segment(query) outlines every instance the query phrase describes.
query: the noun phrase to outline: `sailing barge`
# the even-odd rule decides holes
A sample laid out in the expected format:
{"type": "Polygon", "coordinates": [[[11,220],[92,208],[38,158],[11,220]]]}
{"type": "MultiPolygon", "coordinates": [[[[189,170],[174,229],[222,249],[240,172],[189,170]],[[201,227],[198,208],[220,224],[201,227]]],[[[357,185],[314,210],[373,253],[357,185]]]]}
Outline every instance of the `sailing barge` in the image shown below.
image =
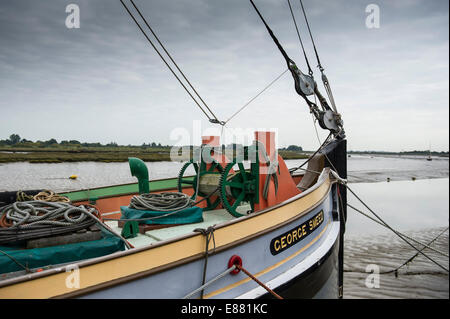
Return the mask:
{"type": "MultiPolygon", "coordinates": [[[[346,177],[346,141],[341,118],[335,107],[328,81],[321,68],[322,76],[331,104],[320,94],[311,73],[304,75],[286,53],[254,4],[250,1],[282,54],[293,77],[297,93],[304,98],[321,127],[331,132],[322,145],[306,162],[307,168],[289,169],[281,156],[277,154],[274,132],[255,132],[254,142],[231,156],[225,153],[218,136],[205,136],[194,157],[185,164],[176,178],[149,181],[146,164],[135,158],[129,159],[131,174],[137,178],[137,183],[82,190],[58,194],[68,202],[54,202],[32,198],[42,190],[0,192],[0,298],[274,298],[341,298],[343,293],[343,240],[346,216],[346,188],[340,184],[346,177]],[[315,94],[319,99],[320,107],[306,97],[315,94]],[[196,172],[188,176],[188,169],[196,172]]],[[[217,118],[212,118],[211,123],[220,124],[217,118]]]]}

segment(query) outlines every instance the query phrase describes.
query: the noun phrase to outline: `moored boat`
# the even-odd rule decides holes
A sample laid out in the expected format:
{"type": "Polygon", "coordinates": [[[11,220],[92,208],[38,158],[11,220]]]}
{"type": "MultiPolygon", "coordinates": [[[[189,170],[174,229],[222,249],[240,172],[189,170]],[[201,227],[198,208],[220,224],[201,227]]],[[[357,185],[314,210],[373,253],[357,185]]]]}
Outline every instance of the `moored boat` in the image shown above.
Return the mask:
{"type": "MultiPolygon", "coordinates": [[[[304,74],[288,56],[252,1],[251,2],[284,58],[293,77],[296,91],[306,102],[321,127],[331,132],[319,149],[300,167],[289,169],[277,150],[275,133],[257,131],[251,144],[227,154],[218,136],[205,136],[200,147],[196,148],[192,157],[183,167],[176,178],[150,180],[146,165],[138,159],[130,158],[130,173],[138,179],[137,183],[79,190],[41,198],[42,190],[20,192],[16,190],[0,194],[0,265],[0,298],[300,298],[341,298],[343,293],[343,249],[346,214],[346,188],[339,184],[346,178],[346,141],[341,116],[337,111],[328,81],[320,65],[322,77],[331,105],[320,93],[311,72],[304,74]],[[311,95],[318,97],[319,106],[307,98],[311,95]],[[195,171],[194,175],[187,174],[188,170],[195,171]]],[[[211,111],[210,123],[223,125],[211,111]]],[[[122,2],[130,15],[129,8],[122,2]]]]}
{"type": "MultiPolygon", "coordinates": [[[[0,281],[0,297],[6,298],[90,297],[99,298],[181,298],[201,285],[205,260],[205,234],[193,231],[198,228],[213,231],[215,244],[209,241],[208,264],[206,278],[209,279],[229,268],[229,263],[233,256],[239,256],[243,266],[278,294],[284,297],[305,298],[317,297],[334,298],[339,296],[339,266],[338,259],[343,219],[343,212],[339,209],[338,186],[331,173],[329,164],[323,168],[319,177],[307,173],[292,176],[292,183],[308,186],[296,195],[272,206],[236,218],[220,206],[214,209],[203,211],[203,221],[164,228],[146,230],[127,240],[134,248],[83,260],[77,260],[63,265],[41,265],[29,272],[19,271],[0,281]],[[80,280],[78,287],[67,285],[68,278],[73,275],[72,269],[77,269],[80,280]],[[311,178],[316,181],[309,185],[303,182],[311,178]]],[[[119,233],[120,206],[128,205],[132,196],[137,196],[139,184],[126,184],[60,194],[68,197],[75,204],[95,203],[103,218],[114,219],[118,221],[105,221],[112,229],[119,233]]],[[[241,272],[234,275],[228,275],[205,289],[203,298],[255,298],[272,296],[264,289],[241,272]]],[[[148,185],[154,193],[177,191],[178,178],[152,181],[148,185]]],[[[338,151],[344,154],[345,140],[328,145],[333,147],[327,157],[339,158],[338,151]]],[[[239,206],[238,211],[245,211],[250,205],[244,204],[239,206]]],[[[182,191],[191,194],[194,190],[186,186],[182,191]]],[[[203,202],[203,210],[207,209],[203,202]]]]}

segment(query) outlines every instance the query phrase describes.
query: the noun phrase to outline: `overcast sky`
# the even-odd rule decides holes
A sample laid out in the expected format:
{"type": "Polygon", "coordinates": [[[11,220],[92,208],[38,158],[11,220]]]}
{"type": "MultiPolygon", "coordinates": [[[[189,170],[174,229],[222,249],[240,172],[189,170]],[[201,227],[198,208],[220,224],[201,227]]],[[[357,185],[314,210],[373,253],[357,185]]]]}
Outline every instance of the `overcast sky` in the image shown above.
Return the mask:
{"type": "MultiPolygon", "coordinates": [[[[12,132],[30,140],[71,140],[138,145],[151,142],[175,144],[174,133],[183,128],[191,132],[200,124],[202,133],[223,133],[205,118],[147,42],[118,0],[45,0],[0,1],[0,139],[7,139],[12,132]],[[72,2],[80,7],[80,28],[67,29],[65,22],[67,17],[66,6],[72,2]]],[[[303,0],[325,71],[331,83],[338,109],[342,115],[350,149],[398,151],[431,148],[437,151],[449,151],[449,33],[449,9],[447,0],[392,0],[386,1],[344,0],[303,0]],[[380,28],[366,28],[366,6],[372,3],[380,7],[380,28]]],[[[221,120],[225,120],[287,68],[286,64],[248,0],[134,0],[168,50],[204,99],[221,120]]],[[[305,102],[296,94],[291,75],[287,73],[228,124],[227,133],[237,128],[246,130],[277,129],[279,147],[295,144],[309,150],[316,149],[318,144],[311,116],[305,102]]],[[[291,58],[306,72],[306,67],[286,0],[254,0],[291,58]]],[[[320,75],[297,0],[291,0],[316,80],[320,83],[320,75]]],[[[318,127],[321,141],[328,134],[318,127]]]]}

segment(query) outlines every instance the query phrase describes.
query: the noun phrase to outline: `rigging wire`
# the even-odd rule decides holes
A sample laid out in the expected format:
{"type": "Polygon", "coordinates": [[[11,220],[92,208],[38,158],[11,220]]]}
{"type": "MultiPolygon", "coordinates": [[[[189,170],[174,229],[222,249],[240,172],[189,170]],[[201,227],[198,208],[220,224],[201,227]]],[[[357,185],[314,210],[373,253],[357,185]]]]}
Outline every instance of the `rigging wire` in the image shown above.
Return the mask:
{"type": "Polygon", "coordinates": [[[143,16],[141,12],[136,5],[133,0],[130,0],[130,1],[144,22],[164,51],[175,66],[180,73],[203,104],[209,111],[218,122],[218,119],[206,103],[192,85],[185,75],[178,66],[178,65],[174,60],[160,40],[147,21],[147,19],[143,16]]]}
{"type": "MultiPolygon", "coordinates": [[[[219,121],[212,111],[207,107],[211,113],[212,117],[209,115],[195,98],[172,68],[152,41],[139,23],[129,9],[122,0],[119,0],[132,19],[146,38],[156,52],[178,81],[184,89],[189,95],[195,103],[205,115],[211,123],[215,123],[223,125],[223,122],[219,121]]],[[[171,57],[167,52],[157,37],[158,41],[161,45],[166,53],[167,53],[171,60],[175,64],[177,68],[186,80],[191,86],[192,89],[193,87],[178,67],[171,57]]],[[[134,3],[131,1],[137,10],[139,14],[152,32],[154,35],[154,33],[134,3]]],[[[201,100],[203,101],[195,90],[194,90],[201,100]]]]}
{"type": "Polygon", "coordinates": [[[291,14],[295,27],[297,33],[301,46],[304,56],[306,62],[308,67],[308,72],[311,77],[313,74],[313,72],[309,63],[308,57],[307,56],[305,50],[300,34],[296,21],[291,5],[290,0],[287,0],[291,14]]]}
{"type": "Polygon", "coordinates": [[[242,111],[251,103],[265,91],[271,86],[285,74],[289,69],[284,70],[282,73],[271,82],[255,96],[251,99],[238,110],[224,122],[224,126],[226,124],[239,113],[242,111]]]}
{"type": "MultiPolygon", "coordinates": [[[[281,45],[271,29],[256,6],[253,0],[249,0],[255,10],[266,28],[269,34],[285,60],[288,68],[291,72],[294,79],[296,92],[304,99],[310,109],[311,112],[313,112],[317,119],[321,117],[320,112],[316,104],[310,101],[300,87],[298,71],[299,71],[294,61],[290,59],[283,47],[281,45]]],[[[316,86],[315,92],[316,96],[318,91],[316,86]]],[[[323,100],[324,99],[320,99],[322,104],[323,100]]]]}
{"type": "Polygon", "coordinates": [[[324,69],[321,64],[320,61],[319,57],[312,34],[307,17],[306,12],[305,12],[302,0],[299,0],[307,26],[309,33],[313,46],[318,64],[319,70],[322,72],[324,69]]]}
{"type": "Polygon", "coordinates": [[[317,61],[318,65],[318,67],[322,75],[322,81],[323,83],[329,99],[334,111],[337,113],[336,103],[335,102],[328,79],[325,74],[323,66],[321,64],[319,56],[311,30],[307,16],[304,7],[302,0],[299,0],[303,14],[311,40],[317,61]]]}
{"type": "Polygon", "coordinates": [[[252,5],[263,23],[265,26],[269,34],[279,50],[285,59],[288,67],[290,69],[292,65],[296,65],[295,64],[289,57],[286,52],[277,39],[267,23],[258,9],[253,1],[254,0],[249,0],[252,5]]]}

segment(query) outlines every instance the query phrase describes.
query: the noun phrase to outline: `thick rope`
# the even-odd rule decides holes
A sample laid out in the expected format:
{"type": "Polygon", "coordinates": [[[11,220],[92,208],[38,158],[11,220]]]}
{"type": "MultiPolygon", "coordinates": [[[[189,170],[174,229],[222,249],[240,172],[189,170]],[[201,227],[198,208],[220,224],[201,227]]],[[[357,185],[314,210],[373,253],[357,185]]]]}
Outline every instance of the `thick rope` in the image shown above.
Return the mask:
{"type": "Polygon", "coordinates": [[[84,206],[74,206],[67,203],[59,202],[28,201],[26,202],[16,202],[3,208],[3,212],[6,217],[7,222],[12,222],[11,228],[27,229],[34,228],[41,225],[68,226],[75,224],[78,224],[86,220],[87,216],[86,211],[94,212],[95,208],[86,209],[84,206]]]}
{"type": "Polygon", "coordinates": [[[16,194],[16,201],[28,201],[33,200],[33,196],[31,195],[29,195],[22,191],[18,191],[16,194]]]}
{"type": "Polygon", "coordinates": [[[37,201],[56,202],[63,202],[70,203],[70,199],[69,198],[65,196],[59,195],[50,190],[44,190],[40,192],[37,195],[33,196],[33,200],[37,201]]]}
{"type": "Polygon", "coordinates": [[[204,284],[190,293],[183,297],[182,299],[188,299],[190,298],[197,293],[197,292],[202,291],[213,283],[222,278],[236,269],[236,265],[231,266],[233,267],[228,268],[223,272],[219,274],[215,277],[204,284]]]}
{"type": "Polygon", "coordinates": [[[95,224],[95,220],[91,216],[99,214],[95,207],[75,206],[67,203],[59,202],[27,201],[29,202],[16,202],[7,206],[2,208],[2,213],[0,219],[0,243],[8,243],[18,241],[51,236],[73,232],[90,227],[95,224]]]}
{"type": "Polygon", "coordinates": [[[188,299],[190,298],[197,293],[200,292],[202,293],[202,299],[203,297],[203,292],[205,288],[206,288],[218,280],[224,277],[236,269],[242,270],[245,274],[266,290],[273,296],[278,299],[284,299],[274,291],[268,287],[263,283],[259,280],[247,270],[241,266],[236,264],[228,268],[223,272],[219,274],[212,279],[202,285],[198,288],[183,297],[182,299],[188,299]]]}
{"type": "Polygon", "coordinates": [[[275,292],[260,281],[253,275],[240,265],[236,265],[236,268],[243,271],[243,272],[258,284],[265,289],[276,298],[279,299],[283,299],[282,297],[275,292]]]}
{"type": "MultiPolygon", "coordinates": [[[[173,215],[185,209],[186,208],[180,208],[182,209],[177,209],[174,211],[169,212],[169,213],[158,216],[144,218],[134,219],[119,219],[122,221],[136,221],[140,222],[141,221],[145,221],[157,219],[173,215]]],[[[220,186],[218,186],[214,191],[207,196],[202,198],[201,200],[191,203],[191,207],[195,206],[205,201],[211,196],[215,194],[220,188],[220,186]]],[[[115,218],[101,218],[105,221],[117,221],[117,219],[115,218]]]]}
{"type": "MultiPolygon", "coordinates": [[[[215,242],[214,231],[214,226],[211,226],[206,229],[198,228],[194,229],[194,232],[198,232],[205,236],[206,241],[205,239],[206,244],[205,251],[204,256],[205,254],[204,260],[204,264],[202,280],[202,286],[205,284],[207,268],[208,263],[209,249],[209,244],[212,239],[214,246],[213,251],[215,251],[215,246],[216,246],[215,242]]],[[[204,289],[201,289],[201,299],[203,299],[204,291],[204,289]]]]}
{"type": "Polygon", "coordinates": [[[131,208],[139,210],[147,210],[165,212],[170,212],[174,210],[184,209],[192,206],[193,200],[187,195],[183,193],[175,192],[165,192],[161,193],[150,193],[132,196],[129,206],[131,208]]]}

